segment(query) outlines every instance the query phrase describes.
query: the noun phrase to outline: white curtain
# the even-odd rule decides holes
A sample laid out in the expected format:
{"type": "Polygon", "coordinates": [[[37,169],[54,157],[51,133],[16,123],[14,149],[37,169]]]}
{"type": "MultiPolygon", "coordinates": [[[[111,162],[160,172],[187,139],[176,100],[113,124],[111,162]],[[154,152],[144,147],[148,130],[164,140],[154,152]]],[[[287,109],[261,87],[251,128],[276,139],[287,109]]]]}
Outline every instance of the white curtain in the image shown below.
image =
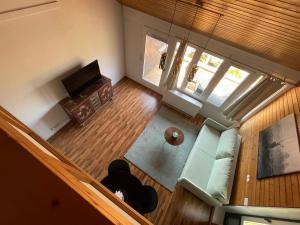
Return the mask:
{"type": "Polygon", "coordinates": [[[244,94],[228,107],[225,109],[224,114],[229,119],[231,119],[235,121],[239,121],[249,112],[270,96],[275,93],[279,90],[285,85],[281,80],[271,77],[266,77],[256,86],[244,94]]]}
{"type": "Polygon", "coordinates": [[[185,50],[187,43],[186,41],[182,41],[180,45],[177,53],[175,57],[174,61],[167,79],[165,84],[169,90],[173,89],[176,87],[180,70],[182,63],[184,55],[185,50]]]}

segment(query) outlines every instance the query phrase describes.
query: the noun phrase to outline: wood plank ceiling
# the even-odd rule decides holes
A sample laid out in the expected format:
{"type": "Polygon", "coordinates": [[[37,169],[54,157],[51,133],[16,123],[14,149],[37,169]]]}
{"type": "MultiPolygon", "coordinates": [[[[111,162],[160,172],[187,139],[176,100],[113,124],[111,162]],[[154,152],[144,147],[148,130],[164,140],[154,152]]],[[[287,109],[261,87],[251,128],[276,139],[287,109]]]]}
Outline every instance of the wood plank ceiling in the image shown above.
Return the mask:
{"type": "MultiPolygon", "coordinates": [[[[211,10],[223,14],[214,33],[213,38],[261,56],[294,69],[300,71],[300,40],[300,0],[203,0],[203,9],[199,9],[193,28],[194,31],[201,32],[207,35],[211,33],[219,17],[218,14],[208,11],[211,10]]],[[[176,0],[118,0],[123,4],[130,7],[159,18],[170,22],[174,11],[176,0]]],[[[197,7],[178,1],[175,16],[174,23],[187,28],[191,26],[197,7]]],[[[196,2],[192,0],[185,0],[194,3],[196,2]]]]}

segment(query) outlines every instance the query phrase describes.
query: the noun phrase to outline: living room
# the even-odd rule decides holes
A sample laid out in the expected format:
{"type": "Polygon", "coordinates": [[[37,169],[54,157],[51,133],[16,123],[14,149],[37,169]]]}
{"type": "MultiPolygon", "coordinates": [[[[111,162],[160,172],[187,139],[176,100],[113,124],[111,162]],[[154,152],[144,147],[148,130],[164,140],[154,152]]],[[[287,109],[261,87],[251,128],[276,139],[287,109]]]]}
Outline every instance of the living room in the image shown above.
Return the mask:
{"type": "Polygon", "coordinates": [[[0,67],[2,72],[0,105],[54,147],[58,152],[92,177],[154,224],[236,224],[295,224],[299,223],[300,191],[299,145],[298,136],[299,130],[300,66],[296,59],[298,55],[297,16],[289,4],[276,1],[271,8],[278,13],[271,18],[266,1],[247,1],[243,3],[224,1],[170,1],[60,0],[54,1],[36,0],[14,1],[0,3],[1,59],[0,67]],[[133,196],[127,189],[131,180],[152,194],[146,208],[136,204],[146,201],[146,194],[133,196]],[[263,153],[270,148],[281,151],[284,163],[279,169],[278,162],[263,153]],[[76,78],[87,81],[89,71],[95,71],[92,84],[75,88],[76,78]],[[281,29],[274,29],[273,18],[288,31],[283,39],[281,29]],[[126,170],[113,177],[109,173],[116,167],[126,170]],[[225,26],[229,20],[240,21],[242,25],[225,26]],[[124,187],[113,188],[122,179],[124,187]],[[261,10],[270,16],[260,18],[261,10]],[[83,109],[85,104],[91,105],[91,109],[83,109]],[[279,127],[285,127],[284,132],[278,132],[279,127]],[[250,28],[254,34],[246,34],[250,28]],[[266,160],[272,169],[267,169],[266,160]],[[222,162],[217,172],[218,162],[222,162]],[[230,223],[235,218],[239,221],[230,223]],[[229,15],[234,11],[236,15],[229,15]]]}

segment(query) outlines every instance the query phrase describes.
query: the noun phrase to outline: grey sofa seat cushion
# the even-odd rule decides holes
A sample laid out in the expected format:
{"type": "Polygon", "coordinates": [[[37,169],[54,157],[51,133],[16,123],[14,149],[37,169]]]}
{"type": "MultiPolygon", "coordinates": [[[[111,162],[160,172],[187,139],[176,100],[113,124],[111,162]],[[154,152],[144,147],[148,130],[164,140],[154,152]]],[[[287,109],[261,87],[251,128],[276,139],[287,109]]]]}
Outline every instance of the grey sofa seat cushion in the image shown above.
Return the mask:
{"type": "Polygon", "coordinates": [[[228,204],[229,184],[230,178],[232,175],[232,169],[233,159],[231,158],[225,158],[221,159],[215,160],[211,175],[207,186],[207,192],[211,194],[214,198],[218,199],[221,203],[228,204]]]}
{"type": "Polygon", "coordinates": [[[211,157],[215,158],[218,145],[221,134],[221,132],[214,128],[206,125],[203,125],[194,145],[193,148],[197,149],[198,151],[200,150],[205,152],[211,156],[211,157]]]}
{"type": "Polygon", "coordinates": [[[181,175],[181,178],[185,178],[187,180],[191,181],[195,185],[205,190],[207,186],[211,173],[214,164],[215,158],[202,151],[197,150],[193,149],[191,152],[181,175]]]}

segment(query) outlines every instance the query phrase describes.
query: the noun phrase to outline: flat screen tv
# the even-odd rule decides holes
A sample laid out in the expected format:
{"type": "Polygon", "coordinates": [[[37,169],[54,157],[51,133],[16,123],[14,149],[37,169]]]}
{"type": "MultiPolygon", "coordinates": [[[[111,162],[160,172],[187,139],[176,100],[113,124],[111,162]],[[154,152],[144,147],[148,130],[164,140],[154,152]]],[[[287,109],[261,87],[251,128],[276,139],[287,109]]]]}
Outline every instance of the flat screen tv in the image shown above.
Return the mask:
{"type": "Polygon", "coordinates": [[[78,71],[69,76],[62,80],[62,82],[68,92],[70,96],[70,97],[74,97],[79,96],[82,91],[91,85],[101,80],[101,75],[98,63],[98,61],[96,60],[82,68],[78,71]]]}

